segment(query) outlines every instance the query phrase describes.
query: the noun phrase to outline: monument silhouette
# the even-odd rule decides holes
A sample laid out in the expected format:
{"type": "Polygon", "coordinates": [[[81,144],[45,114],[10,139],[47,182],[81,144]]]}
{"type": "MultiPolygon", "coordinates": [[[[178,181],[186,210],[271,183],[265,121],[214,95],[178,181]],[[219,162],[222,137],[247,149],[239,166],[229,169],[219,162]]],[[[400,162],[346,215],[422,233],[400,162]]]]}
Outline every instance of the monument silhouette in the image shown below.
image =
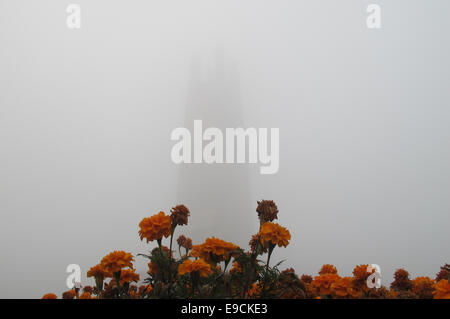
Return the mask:
{"type": "MultiPolygon", "coordinates": [[[[178,201],[185,204],[191,211],[189,227],[185,232],[197,243],[202,243],[206,237],[216,236],[224,240],[230,241],[246,249],[251,236],[257,230],[256,203],[252,203],[250,195],[249,164],[203,164],[181,164],[179,168],[178,185],[178,201]]],[[[225,53],[222,49],[217,49],[213,62],[209,65],[199,57],[192,57],[184,126],[190,130],[193,138],[193,126],[194,120],[203,120],[203,130],[209,127],[216,127],[222,130],[225,140],[225,128],[231,128],[244,127],[242,105],[240,97],[239,78],[236,64],[226,58],[225,53]]]]}

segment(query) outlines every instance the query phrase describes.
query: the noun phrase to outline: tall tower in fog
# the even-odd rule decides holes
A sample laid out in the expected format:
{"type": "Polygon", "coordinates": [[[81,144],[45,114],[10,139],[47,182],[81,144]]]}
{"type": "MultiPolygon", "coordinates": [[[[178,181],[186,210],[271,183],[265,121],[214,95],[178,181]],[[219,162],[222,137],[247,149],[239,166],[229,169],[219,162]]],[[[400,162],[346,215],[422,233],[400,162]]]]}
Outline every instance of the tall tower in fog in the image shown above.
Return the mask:
{"type": "MultiPolygon", "coordinates": [[[[257,223],[255,210],[256,204],[251,201],[250,192],[249,169],[248,164],[204,164],[184,164],[180,165],[178,185],[178,201],[185,204],[191,211],[189,227],[186,231],[197,243],[202,242],[206,237],[215,236],[234,243],[246,248],[257,223]]],[[[218,49],[211,63],[197,57],[193,58],[191,66],[184,126],[193,133],[193,122],[198,119],[203,121],[203,130],[209,127],[219,127],[225,134],[225,128],[231,128],[244,127],[242,107],[240,96],[238,71],[235,64],[227,58],[223,50],[218,49]]]]}

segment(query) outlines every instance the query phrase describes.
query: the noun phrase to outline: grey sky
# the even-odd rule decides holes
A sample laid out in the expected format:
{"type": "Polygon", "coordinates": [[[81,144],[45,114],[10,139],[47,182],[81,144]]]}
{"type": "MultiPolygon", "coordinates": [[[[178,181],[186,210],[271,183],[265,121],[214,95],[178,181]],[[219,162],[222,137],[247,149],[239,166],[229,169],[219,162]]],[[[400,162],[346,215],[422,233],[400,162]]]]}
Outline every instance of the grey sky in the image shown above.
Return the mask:
{"type": "MultiPolygon", "coordinates": [[[[161,210],[167,211],[182,199],[192,210],[191,224],[180,231],[198,242],[214,234],[244,247],[257,227],[256,200],[275,199],[280,209],[279,223],[288,227],[293,237],[288,248],[275,250],[274,260],[287,259],[285,266],[294,266],[298,273],[316,274],[322,263],[334,263],[342,275],[349,275],[356,264],[375,263],[381,266],[383,284],[390,283],[394,269],[404,266],[413,275],[434,276],[440,265],[450,260],[446,247],[450,241],[450,61],[450,3],[446,0],[363,1],[359,0],[225,0],[40,1],[2,0],[0,4],[0,231],[0,297],[41,297],[44,293],[65,291],[66,265],[76,263],[83,269],[83,284],[92,284],[84,275],[103,256],[116,248],[138,254],[151,248],[138,240],[138,221],[161,210]],[[198,115],[206,126],[280,127],[280,171],[274,175],[259,175],[259,165],[179,167],[170,161],[170,132],[178,126],[190,126],[198,115]],[[382,5],[382,30],[367,30],[365,9],[370,2],[382,5]],[[66,6],[78,2],[82,9],[82,29],[70,30],[65,26],[66,6]]],[[[146,261],[138,257],[136,265],[143,279],[146,271],[146,261]]]]}

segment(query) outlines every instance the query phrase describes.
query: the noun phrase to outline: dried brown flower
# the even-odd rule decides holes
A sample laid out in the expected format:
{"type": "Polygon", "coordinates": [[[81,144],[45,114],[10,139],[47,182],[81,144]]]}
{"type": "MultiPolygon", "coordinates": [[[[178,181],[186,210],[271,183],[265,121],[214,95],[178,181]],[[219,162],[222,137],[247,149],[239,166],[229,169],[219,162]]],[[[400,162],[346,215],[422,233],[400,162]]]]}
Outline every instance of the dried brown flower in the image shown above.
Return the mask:
{"type": "Polygon", "coordinates": [[[256,210],[258,214],[258,218],[260,219],[260,223],[261,225],[265,223],[266,222],[271,222],[276,219],[277,219],[278,210],[277,206],[273,200],[260,200],[262,201],[257,201],[258,206],[257,206],[256,210]]]}
{"type": "Polygon", "coordinates": [[[438,282],[443,279],[448,280],[450,280],[450,264],[446,264],[440,268],[440,272],[436,275],[435,281],[438,282]]]}
{"type": "Polygon", "coordinates": [[[331,264],[324,264],[318,273],[321,275],[328,274],[337,274],[337,270],[335,266],[331,264]]]}
{"type": "Polygon", "coordinates": [[[180,235],[177,240],[177,242],[179,246],[183,246],[185,243],[187,238],[183,235],[180,235]]]}
{"type": "Polygon", "coordinates": [[[191,250],[193,248],[192,239],[190,238],[186,238],[186,240],[183,246],[181,246],[187,250],[191,250]]]}
{"type": "Polygon", "coordinates": [[[181,234],[177,240],[178,245],[181,247],[186,248],[184,249],[188,250],[192,249],[192,239],[188,238],[181,234]]]}
{"type": "Polygon", "coordinates": [[[311,283],[313,279],[312,276],[303,274],[300,279],[303,282],[307,284],[310,284],[311,283]]]}
{"type": "Polygon", "coordinates": [[[413,288],[413,283],[409,278],[409,274],[406,270],[402,269],[398,269],[394,274],[394,279],[395,279],[391,284],[391,288],[398,291],[405,291],[409,290],[413,288]]]}
{"type": "Polygon", "coordinates": [[[171,215],[172,223],[175,225],[187,225],[188,221],[188,217],[190,216],[190,212],[188,208],[184,205],[183,204],[175,206],[171,210],[171,215]]]}

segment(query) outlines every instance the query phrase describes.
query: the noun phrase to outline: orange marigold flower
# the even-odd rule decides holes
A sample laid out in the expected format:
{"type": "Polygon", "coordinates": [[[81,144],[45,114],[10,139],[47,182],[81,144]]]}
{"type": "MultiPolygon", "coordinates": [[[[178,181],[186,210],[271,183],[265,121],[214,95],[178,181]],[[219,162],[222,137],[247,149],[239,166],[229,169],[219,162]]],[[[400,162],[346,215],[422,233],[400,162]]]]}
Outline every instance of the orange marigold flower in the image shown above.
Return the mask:
{"type": "Polygon", "coordinates": [[[192,247],[191,256],[203,258],[205,261],[215,263],[226,260],[228,260],[233,256],[235,252],[239,247],[230,242],[229,242],[213,237],[206,239],[204,243],[200,245],[195,245],[192,247]]]}
{"type": "Polygon", "coordinates": [[[159,213],[147,218],[142,219],[142,220],[139,224],[140,229],[139,231],[140,239],[142,240],[145,238],[147,242],[161,239],[163,236],[168,237],[171,233],[171,217],[166,215],[163,211],[159,212],[159,213]]]}
{"type": "Polygon", "coordinates": [[[320,295],[327,295],[331,294],[331,285],[339,279],[340,279],[340,276],[336,274],[323,274],[325,275],[320,275],[315,277],[313,281],[312,280],[311,285],[317,289],[320,295]]]}
{"type": "Polygon", "coordinates": [[[247,292],[248,296],[251,297],[256,298],[260,295],[262,290],[261,286],[257,283],[253,283],[251,287],[247,292]]]}
{"type": "Polygon", "coordinates": [[[203,245],[194,245],[192,250],[191,251],[189,255],[190,256],[197,258],[201,257],[202,258],[206,260],[209,260],[209,256],[207,256],[207,252],[206,254],[203,248],[203,245]]]}
{"type": "Polygon", "coordinates": [[[433,294],[434,294],[434,299],[450,299],[450,284],[448,280],[444,279],[441,280],[433,286],[435,290],[433,294]]]}
{"type": "Polygon", "coordinates": [[[321,269],[318,273],[321,275],[328,274],[337,274],[337,270],[335,266],[331,264],[324,264],[321,269]]]}
{"type": "Polygon", "coordinates": [[[126,270],[122,270],[120,274],[120,284],[121,286],[126,283],[134,282],[138,282],[140,278],[140,275],[135,272],[137,270],[133,269],[129,270],[130,269],[124,269],[126,270]]]}
{"type": "Polygon", "coordinates": [[[261,227],[259,232],[261,243],[265,245],[270,242],[274,245],[278,245],[280,247],[284,246],[285,248],[289,243],[290,238],[291,240],[291,236],[288,230],[278,224],[270,222],[265,222],[261,227]]]}
{"type": "Polygon", "coordinates": [[[360,264],[362,265],[357,265],[353,270],[353,274],[355,279],[357,280],[361,280],[365,282],[371,273],[370,274],[367,270],[369,265],[365,264],[360,264]]]}
{"type": "Polygon", "coordinates": [[[57,296],[55,294],[51,293],[48,293],[44,295],[43,294],[42,299],[57,299],[57,296]]]}
{"type": "Polygon", "coordinates": [[[103,278],[112,277],[112,273],[109,272],[105,270],[101,264],[98,264],[98,265],[91,267],[89,271],[87,273],[87,277],[91,277],[103,279],[103,278]]]}
{"type": "Polygon", "coordinates": [[[180,276],[189,273],[197,273],[202,277],[206,277],[212,272],[210,264],[209,264],[202,259],[198,259],[193,261],[189,259],[188,259],[183,262],[183,263],[179,265],[178,272],[180,276]]]}
{"type": "Polygon", "coordinates": [[[385,287],[383,286],[379,288],[371,288],[366,291],[367,293],[366,297],[369,299],[391,299],[390,293],[388,289],[385,287]]]}
{"type": "Polygon", "coordinates": [[[361,292],[357,290],[357,289],[353,287],[353,278],[351,277],[345,277],[337,279],[335,282],[331,283],[330,290],[332,295],[336,298],[358,298],[361,296],[361,292]]]}
{"type": "Polygon", "coordinates": [[[71,289],[71,290],[64,292],[63,291],[62,298],[63,299],[74,299],[76,295],[76,294],[75,290],[71,289]]]}
{"type": "Polygon", "coordinates": [[[115,273],[126,267],[132,268],[133,266],[132,262],[134,261],[133,255],[124,251],[114,251],[104,257],[101,261],[101,266],[106,272],[111,273],[115,273]]]}
{"type": "Polygon", "coordinates": [[[171,209],[171,217],[170,215],[173,224],[176,225],[187,225],[188,221],[188,217],[190,216],[190,212],[188,208],[184,205],[181,204],[176,206],[171,209]]]}
{"type": "Polygon", "coordinates": [[[258,206],[257,206],[256,210],[258,214],[258,218],[260,219],[260,223],[261,225],[267,222],[271,222],[276,219],[277,219],[278,210],[277,206],[273,200],[263,200],[261,201],[257,201],[258,206]]]}
{"type": "Polygon", "coordinates": [[[367,285],[367,280],[370,275],[375,271],[375,269],[371,272],[368,271],[369,264],[361,264],[361,265],[357,265],[353,270],[353,274],[354,278],[353,285],[357,288],[367,292],[369,289],[367,285]]]}
{"type": "Polygon", "coordinates": [[[79,299],[91,299],[91,293],[87,292],[83,292],[80,296],[79,299]]]}
{"type": "Polygon", "coordinates": [[[428,277],[418,277],[413,280],[413,290],[412,288],[413,293],[417,295],[420,299],[432,299],[433,297],[433,293],[434,289],[433,286],[435,283],[435,281],[428,277]]]}

